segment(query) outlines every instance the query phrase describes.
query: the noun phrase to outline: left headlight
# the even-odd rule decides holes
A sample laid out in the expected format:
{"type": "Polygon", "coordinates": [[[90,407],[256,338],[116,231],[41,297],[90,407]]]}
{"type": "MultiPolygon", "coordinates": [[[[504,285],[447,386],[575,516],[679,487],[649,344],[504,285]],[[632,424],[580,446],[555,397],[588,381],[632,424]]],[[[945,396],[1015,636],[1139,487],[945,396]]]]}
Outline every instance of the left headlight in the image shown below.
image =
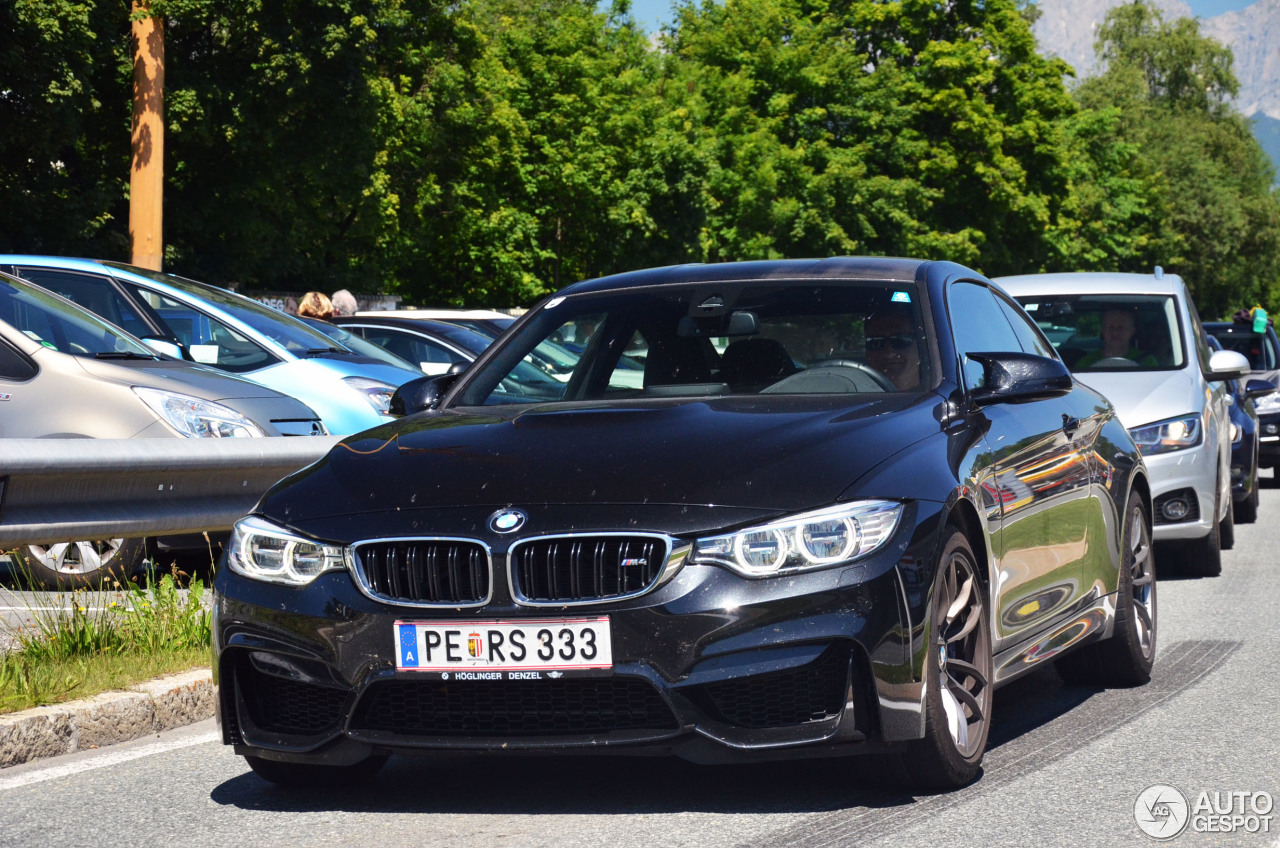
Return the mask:
{"type": "Polygon", "coordinates": [[[307,585],[322,573],[345,569],[346,565],[343,548],[324,544],[292,533],[256,516],[248,516],[235,524],[227,553],[227,562],[232,571],[252,579],[295,586],[307,585]]]}
{"type": "Polygon", "coordinates": [[[1203,433],[1200,415],[1192,414],[1130,429],[1130,433],[1141,453],[1147,456],[1191,448],[1201,444],[1203,433]]]}
{"type": "Polygon", "coordinates": [[[374,409],[381,415],[388,416],[391,399],[395,391],[395,387],[389,384],[369,378],[356,376],[342,378],[346,384],[362,394],[374,409]]]}
{"type": "Polygon", "coordinates": [[[252,421],[227,406],[214,402],[151,388],[134,386],[133,390],[147,406],[182,435],[191,438],[215,438],[264,437],[265,433],[252,421]]]}
{"type": "Polygon", "coordinates": [[[860,501],[827,508],[748,528],[729,534],[699,539],[694,543],[691,561],[724,565],[747,577],[762,577],[840,564],[868,555],[887,542],[896,526],[902,511],[901,503],[886,501],[860,501]]]}

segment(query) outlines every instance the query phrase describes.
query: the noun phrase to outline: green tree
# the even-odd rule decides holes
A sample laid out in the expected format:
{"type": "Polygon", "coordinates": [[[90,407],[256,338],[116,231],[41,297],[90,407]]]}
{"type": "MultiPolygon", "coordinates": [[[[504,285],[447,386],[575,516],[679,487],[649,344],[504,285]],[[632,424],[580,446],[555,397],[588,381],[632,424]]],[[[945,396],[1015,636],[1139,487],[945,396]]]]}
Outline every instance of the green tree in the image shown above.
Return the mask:
{"type": "Polygon", "coordinates": [[[1061,120],[1076,109],[1062,84],[1063,64],[1038,57],[1024,10],[1012,0],[942,3],[925,0],[732,0],[681,7],[672,42],[693,92],[694,111],[703,116],[717,152],[702,250],[711,259],[851,253],[896,254],[955,259],[995,273],[1038,269],[1056,250],[1046,234],[1058,214],[1068,185],[1061,120]]]}
{"type": "Polygon", "coordinates": [[[1226,315],[1241,307],[1277,296],[1273,289],[1280,274],[1280,198],[1273,186],[1274,169],[1243,118],[1229,101],[1238,90],[1229,49],[1200,34],[1198,21],[1187,18],[1165,23],[1157,10],[1141,0],[1113,9],[1098,34],[1097,51],[1106,64],[1106,72],[1079,85],[1076,96],[1086,109],[1117,112],[1120,118],[1111,136],[1124,147],[1138,149],[1130,172],[1149,188],[1151,215],[1144,214],[1131,231],[1136,250],[1116,256],[1118,268],[1147,271],[1157,263],[1184,276],[1206,318],[1226,315]]]}
{"type": "Polygon", "coordinates": [[[131,68],[128,51],[129,21],[127,3],[67,0],[12,0],[0,4],[0,250],[129,257],[127,191],[130,158],[131,68]]]}

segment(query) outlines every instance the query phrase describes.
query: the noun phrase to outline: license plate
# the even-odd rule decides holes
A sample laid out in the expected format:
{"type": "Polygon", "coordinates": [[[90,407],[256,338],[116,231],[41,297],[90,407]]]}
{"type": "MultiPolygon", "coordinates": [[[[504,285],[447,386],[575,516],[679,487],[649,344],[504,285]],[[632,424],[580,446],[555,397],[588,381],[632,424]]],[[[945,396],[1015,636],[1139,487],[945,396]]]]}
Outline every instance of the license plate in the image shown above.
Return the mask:
{"type": "Polygon", "coordinates": [[[610,628],[608,616],[572,618],[472,621],[396,621],[394,627],[398,670],[438,673],[444,679],[471,680],[506,680],[606,674],[612,669],[610,628]]]}

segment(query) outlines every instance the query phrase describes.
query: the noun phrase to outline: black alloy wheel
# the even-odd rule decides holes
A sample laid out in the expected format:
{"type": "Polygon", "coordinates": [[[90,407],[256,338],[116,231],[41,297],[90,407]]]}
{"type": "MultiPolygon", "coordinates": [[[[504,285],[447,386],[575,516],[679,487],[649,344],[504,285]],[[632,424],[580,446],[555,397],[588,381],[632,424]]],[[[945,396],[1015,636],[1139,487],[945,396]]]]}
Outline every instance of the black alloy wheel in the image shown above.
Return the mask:
{"type": "Polygon", "coordinates": [[[987,743],[993,699],[993,663],[988,596],[971,545],[963,533],[953,528],[943,547],[933,593],[930,639],[925,665],[926,737],[916,742],[902,755],[901,766],[909,783],[919,789],[947,789],[966,785],[977,776],[987,743]]]}
{"type": "Polygon", "coordinates": [[[1119,574],[1113,635],[1106,640],[1087,645],[1059,658],[1055,663],[1059,672],[1066,682],[1113,687],[1127,687],[1141,685],[1149,681],[1155,657],[1157,632],[1156,565],[1148,516],[1144,502],[1137,493],[1132,493],[1127,506],[1126,542],[1119,574]]]}

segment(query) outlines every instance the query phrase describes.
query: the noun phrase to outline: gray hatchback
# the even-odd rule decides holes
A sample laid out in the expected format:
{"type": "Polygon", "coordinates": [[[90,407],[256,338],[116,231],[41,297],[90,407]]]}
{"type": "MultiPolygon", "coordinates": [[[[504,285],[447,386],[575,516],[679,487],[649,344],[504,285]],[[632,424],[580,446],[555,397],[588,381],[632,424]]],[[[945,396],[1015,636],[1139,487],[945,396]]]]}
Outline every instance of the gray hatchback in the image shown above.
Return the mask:
{"type": "MultiPolygon", "coordinates": [[[[314,412],[301,401],[252,382],[212,369],[160,355],[139,340],[58,295],[12,276],[0,274],[0,438],[228,438],[323,434],[326,430],[314,412]]],[[[109,572],[124,573],[139,559],[145,547],[139,538],[21,546],[14,555],[36,580],[52,588],[74,588],[90,584],[109,572]]]]}

